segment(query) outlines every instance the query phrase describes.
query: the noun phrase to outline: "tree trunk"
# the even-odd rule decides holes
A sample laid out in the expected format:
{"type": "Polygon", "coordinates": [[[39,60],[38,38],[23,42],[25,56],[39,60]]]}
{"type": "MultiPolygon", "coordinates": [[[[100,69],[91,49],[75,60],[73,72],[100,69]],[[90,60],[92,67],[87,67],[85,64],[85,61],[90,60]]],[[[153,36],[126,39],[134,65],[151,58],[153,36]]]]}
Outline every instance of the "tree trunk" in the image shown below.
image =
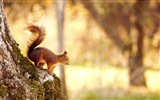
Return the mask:
{"type": "MultiPolygon", "coordinates": [[[[131,13],[128,17],[128,19],[130,19],[131,16],[135,16],[136,21],[135,24],[135,28],[137,29],[138,33],[137,42],[136,47],[137,45],[137,49],[136,53],[132,53],[134,52],[133,49],[130,48],[130,45],[129,45],[122,40],[119,35],[121,34],[119,33],[118,32],[114,27],[112,27],[107,23],[108,19],[103,17],[103,16],[99,14],[97,10],[95,8],[93,2],[89,1],[81,1],[81,2],[84,6],[88,10],[95,21],[102,27],[106,34],[111,40],[119,49],[123,51],[126,50],[126,52],[129,52],[130,56],[128,59],[129,73],[129,82],[131,86],[146,86],[144,74],[143,59],[143,39],[144,35],[143,26],[141,25],[142,17],[142,12],[146,10],[142,9],[148,6],[147,3],[149,2],[142,0],[140,1],[136,1],[136,2],[133,9],[135,10],[135,13],[132,15],[131,13]]],[[[123,20],[124,21],[128,21],[127,23],[131,24],[130,20],[123,20]]],[[[122,13],[116,12],[120,14],[122,13]]],[[[121,16],[122,18],[125,16],[121,16]]],[[[126,28],[126,29],[130,30],[127,28],[126,28]]],[[[107,15],[110,16],[112,15],[107,15]]],[[[128,43],[131,44],[133,43],[128,43]]],[[[128,30],[127,32],[129,32],[128,30]]]]}
{"type": "MultiPolygon", "coordinates": [[[[58,36],[59,50],[59,52],[62,52],[64,49],[64,37],[63,39],[64,35],[64,30],[63,32],[64,28],[64,23],[63,25],[64,21],[64,14],[65,0],[64,1],[58,2],[56,2],[56,5],[57,9],[56,7],[57,13],[57,22],[58,36]]],[[[59,65],[60,67],[60,77],[62,81],[62,91],[65,97],[67,98],[67,92],[66,85],[65,76],[65,72],[64,65],[59,65]]]]}
{"type": "Polygon", "coordinates": [[[6,21],[5,14],[4,16],[3,0],[0,0],[0,100],[38,100],[36,99],[41,100],[47,99],[52,100],[64,100],[65,98],[62,94],[61,86],[61,82],[59,78],[54,75],[49,75],[47,71],[39,69],[31,63],[30,63],[28,59],[21,54],[19,48],[18,50],[18,45],[13,38],[10,33],[9,28],[6,21]],[[47,78],[50,77],[50,79],[47,78]]]}
{"type": "Polygon", "coordinates": [[[131,56],[128,61],[129,67],[129,82],[131,86],[146,86],[146,84],[144,74],[145,70],[142,63],[142,59],[135,56],[131,56]]]}
{"type": "Polygon", "coordinates": [[[145,11],[141,9],[145,9],[146,6],[147,8],[147,3],[148,3],[147,1],[143,2],[145,1],[137,1],[134,6],[135,13],[134,13],[136,17],[135,26],[135,27],[137,30],[137,50],[135,55],[132,50],[131,52],[130,56],[131,55],[128,60],[129,68],[130,84],[130,85],[135,86],[146,86],[146,83],[144,75],[145,71],[143,64],[143,47],[144,33],[143,28],[141,24],[142,24],[142,17],[143,19],[142,11],[145,11]],[[143,6],[145,7],[142,7],[143,6]]]}
{"type": "Polygon", "coordinates": [[[129,56],[128,62],[129,66],[129,68],[130,84],[133,86],[146,86],[146,84],[144,74],[145,70],[143,66],[143,41],[144,33],[142,27],[139,22],[140,21],[136,21],[135,24],[135,26],[138,32],[137,45],[137,51],[135,55],[134,54],[133,52],[130,58],[129,56]]]}

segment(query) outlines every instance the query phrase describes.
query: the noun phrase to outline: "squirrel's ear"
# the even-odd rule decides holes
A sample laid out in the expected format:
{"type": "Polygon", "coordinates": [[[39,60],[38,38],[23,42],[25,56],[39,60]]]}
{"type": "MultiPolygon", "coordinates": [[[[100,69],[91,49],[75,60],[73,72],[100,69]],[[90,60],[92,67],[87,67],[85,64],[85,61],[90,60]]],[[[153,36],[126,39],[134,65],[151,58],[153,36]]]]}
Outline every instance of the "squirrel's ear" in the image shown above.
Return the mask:
{"type": "Polygon", "coordinates": [[[67,48],[66,50],[65,48],[64,54],[67,54],[68,52],[67,48]]]}

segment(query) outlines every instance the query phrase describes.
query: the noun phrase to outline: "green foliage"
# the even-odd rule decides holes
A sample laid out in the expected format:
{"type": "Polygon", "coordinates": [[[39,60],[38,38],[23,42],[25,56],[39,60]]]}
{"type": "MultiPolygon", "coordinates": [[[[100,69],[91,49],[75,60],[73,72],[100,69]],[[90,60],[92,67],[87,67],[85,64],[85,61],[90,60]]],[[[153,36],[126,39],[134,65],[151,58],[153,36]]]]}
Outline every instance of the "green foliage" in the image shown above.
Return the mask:
{"type": "Polygon", "coordinates": [[[94,91],[89,91],[85,93],[83,93],[83,96],[82,94],[81,99],[86,100],[159,100],[160,96],[159,94],[143,94],[129,93],[122,95],[112,95],[114,96],[107,95],[106,97],[102,97],[101,95],[94,91]]]}
{"type": "Polygon", "coordinates": [[[128,96],[127,95],[126,100],[128,99],[132,99],[132,98],[136,100],[140,100],[138,99],[145,100],[159,100],[160,96],[160,95],[156,94],[148,94],[144,95],[136,94],[132,94],[128,96]]]}
{"type": "Polygon", "coordinates": [[[127,94],[124,96],[120,96],[106,97],[110,99],[107,100],[116,100],[114,99],[119,100],[159,100],[160,96],[159,94],[142,94],[144,95],[140,94],[130,93],[132,94],[127,94]]]}
{"type": "Polygon", "coordinates": [[[92,91],[91,91],[84,93],[81,98],[85,100],[102,100],[101,96],[97,93],[92,91]]]}

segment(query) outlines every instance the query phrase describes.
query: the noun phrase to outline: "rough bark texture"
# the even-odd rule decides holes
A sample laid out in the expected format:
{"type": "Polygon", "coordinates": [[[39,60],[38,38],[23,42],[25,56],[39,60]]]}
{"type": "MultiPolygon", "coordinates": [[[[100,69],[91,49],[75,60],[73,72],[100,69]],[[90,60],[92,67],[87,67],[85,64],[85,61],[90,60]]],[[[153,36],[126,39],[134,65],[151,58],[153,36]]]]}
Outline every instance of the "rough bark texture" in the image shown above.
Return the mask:
{"type": "Polygon", "coordinates": [[[39,69],[35,66],[25,57],[20,53],[20,49],[18,48],[18,44],[16,43],[11,35],[7,24],[6,19],[4,15],[3,5],[3,1],[1,0],[0,1],[0,100],[28,100],[26,99],[33,100],[45,100],[43,99],[50,100],[65,100],[65,98],[62,93],[61,84],[61,80],[55,75],[49,75],[46,70],[39,69]],[[53,80],[54,77],[54,82],[53,80]]]}

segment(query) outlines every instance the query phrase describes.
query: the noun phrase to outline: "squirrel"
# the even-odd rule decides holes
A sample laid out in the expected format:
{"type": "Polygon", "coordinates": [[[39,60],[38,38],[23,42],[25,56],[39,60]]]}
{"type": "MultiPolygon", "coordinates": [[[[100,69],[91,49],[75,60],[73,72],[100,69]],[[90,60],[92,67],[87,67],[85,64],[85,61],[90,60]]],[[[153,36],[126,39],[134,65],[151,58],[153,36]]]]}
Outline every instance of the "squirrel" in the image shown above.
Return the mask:
{"type": "Polygon", "coordinates": [[[69,59],[67,55],[67,50],[66,50],[62,53],[57,55],[57,54],[54,53],[50,50],[44,47],[37,47],[38,45],[42,43],[45,38],[46,34],[45,28],[41,26],[42,27],[34,25],[29,25],[26,29],[32,33],[31,39],[32,40],[28,41],[28,44],[27,55],[30,60],[34,62],[34,63],[37,67],[42,68],[44,64],[47,64],[47,69],[50,74],[53,74],[53,71],[56,65],[56,64],[60,63],[65,65],[69,65],[69,59]]]}

